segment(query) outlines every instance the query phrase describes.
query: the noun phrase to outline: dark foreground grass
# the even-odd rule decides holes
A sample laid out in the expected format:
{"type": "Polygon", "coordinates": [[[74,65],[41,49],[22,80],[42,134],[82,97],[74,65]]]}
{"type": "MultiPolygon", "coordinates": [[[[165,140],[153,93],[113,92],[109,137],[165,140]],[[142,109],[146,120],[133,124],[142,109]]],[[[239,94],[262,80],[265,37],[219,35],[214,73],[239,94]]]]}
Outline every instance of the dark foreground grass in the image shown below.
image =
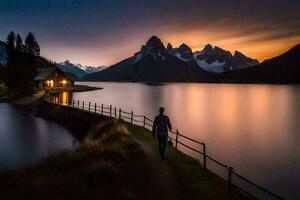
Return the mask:
{"type": "Polygon", "coordinates": [[[7,94],[7,89],[5,85],[5,84],[0,82],[0,97],[1,97],[7,94]]]}
{"type": "Polygon", "coordinates": [[[78,149],[65,151],[47,158],[35,166],[22,169],[0,175],[0,199],[97,199],[139,199],[144,196],[149,186],[147,181],[150,176],[142,149],[135,143],[131,139],[126,133],[126,128],[116,122],[104,122],[112,124],[104,135],[101,131],[101,136],[93,135],[87,138],[78,149]]]}
{"type": "MultiPolygon", "coordinates": [[[[227,183],[222,179],[208,170],[204,170],[199,161],[184,154],[178,151],[170,144],[167,149],[165,162],[170,165],[180,184],[179,193],[181,195],[180,199],[199,200],[199,199],[208,200],[235,199],[233,200],[245,199],[249,199],[251,198],[246,196],[235,189],[234,188],[230,196],[227,192],[227,183]]],[[[131,125],[127,125],[130,132],[135,135],[141,139],[146,141],[151,144],[153,148],[158,149],[156,140],[152,139],[152,133],[147,129],[131,125]]]]}

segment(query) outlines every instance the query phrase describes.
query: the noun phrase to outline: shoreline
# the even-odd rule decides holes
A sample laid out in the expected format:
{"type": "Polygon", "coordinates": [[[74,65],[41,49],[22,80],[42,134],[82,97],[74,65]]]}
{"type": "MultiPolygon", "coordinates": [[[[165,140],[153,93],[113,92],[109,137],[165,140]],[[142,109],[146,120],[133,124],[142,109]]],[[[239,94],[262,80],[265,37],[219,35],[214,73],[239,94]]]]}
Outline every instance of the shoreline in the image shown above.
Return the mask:
{"type": "Polygon", "coordinates": [[[36,102],[46,94],[49,93],[47,92],[54,94],[52,93],[71,92],[85,92],[98,90],[102,90],[104,88],[100,87],[95,87],[83,85],[75,85],[75,87],[69,88],[57,88],[42,90],[37,91],[31,95],[28,95],[23,97],[17,98],[13,97],[9,94],[6,92],[4,93],[3,91],[3,96],[0,96],[0,103],[10,103],[18,105],[28,106],[36,102]]]}
{"type": "Polygon", "coordinates": [[[75,87],[65,88],[54,88],[52,89],[50,88],[45,91],[52,93],[69,92],[85,92],[98,90],[102,90],[104,88],[100,87],[96,87],[84,85],[75,85],[75,87]]]}

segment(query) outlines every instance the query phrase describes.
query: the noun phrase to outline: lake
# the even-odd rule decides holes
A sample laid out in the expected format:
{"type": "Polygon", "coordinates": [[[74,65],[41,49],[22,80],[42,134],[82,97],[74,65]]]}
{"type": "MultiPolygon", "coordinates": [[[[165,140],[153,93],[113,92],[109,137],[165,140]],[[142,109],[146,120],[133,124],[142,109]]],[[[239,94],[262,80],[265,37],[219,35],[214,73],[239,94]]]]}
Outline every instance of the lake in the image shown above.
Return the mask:
{"type": "MultiPolygon", "coordinates": [[[[234,170],[249,179],[288,199],[300,199],[300,193],[298,189],[300,184],[300,86],[278,85],[249,85],[176,83],[158,85],[150,85],[138,83],[113,83],[91,82],[82,84],[105,88],[101,90],[72,94],[72,99],[108,105],[112,105],[127,111],[148,116],[152,118],[156,115],[160,106],[164,106],[170,118],[174,128],[179,130],[183,134],[206,143],[208,154],[230,166],[234,167],[234,170]]],[[[208,167],[222,176],[227,176],[221,169],[209,162],[208,167]]],[[[190,155],[199,158],[201,157],[181,147],[179,147],[190,155]]]]}
{"type": "Polygon", "coordinates": [[[10,104],[4,103],[0,103],[0,172],[14,169],[34,164],[46,156],[65,149],[71,149],[78,145],[77,139],[73,138],[71,132],[62,126],[50,121],[45,120],[40,118],[34,117],[32,113],[24,111],[10,104]]]}

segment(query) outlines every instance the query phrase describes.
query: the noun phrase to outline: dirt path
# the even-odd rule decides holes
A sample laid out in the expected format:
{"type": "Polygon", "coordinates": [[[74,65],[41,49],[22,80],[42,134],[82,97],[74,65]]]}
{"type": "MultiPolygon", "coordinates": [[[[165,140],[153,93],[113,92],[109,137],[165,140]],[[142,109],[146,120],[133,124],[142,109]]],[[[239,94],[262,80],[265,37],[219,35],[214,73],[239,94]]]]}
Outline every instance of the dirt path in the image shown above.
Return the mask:
{"type": "Polygon", "coordinates": [[[174,200],[179,199],[178,191],[179,185],[176,178],[172,172],[170,168],[165,162],[161,160],[159,154],[157,149],[157,151],[148,143],[140,139],[133,135],[132,136],[133,140],[141,146],[146,154],[149,163],[149,167],[151,171],[153,180],[156,184],[152,189],[153,189],[153,193],[149,195],[148,199],[154,199],[152,198],[166,200],[170,199],[174,200]]]}

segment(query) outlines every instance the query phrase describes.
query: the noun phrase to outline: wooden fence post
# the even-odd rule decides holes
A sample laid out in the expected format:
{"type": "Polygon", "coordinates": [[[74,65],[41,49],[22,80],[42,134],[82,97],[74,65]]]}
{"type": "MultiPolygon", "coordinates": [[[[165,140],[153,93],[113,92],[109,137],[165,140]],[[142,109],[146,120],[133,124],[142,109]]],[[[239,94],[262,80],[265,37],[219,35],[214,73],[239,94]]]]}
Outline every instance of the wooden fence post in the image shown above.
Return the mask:
{"type": "Polygon", "coordinates": [[[103,103],[101,106],[101,115],[103,115],[103,103]]]}
{"type": "Polygon", "coordinates": [[[179,131],[177,129],[176,134],[176,138],[175,147],[177,150],[178,141],[179,131]]]}
{"type": "Polygon", "coordinates": [[[133,119],[134,115],[132,110],[131,115],[131,124],[133,124],[133,119]]]}
{"type": "Polygon", "coordinates": [[[83,100],[82,107],[84,111],[84,102],[83,100]]]}
{"type": "Polygon", "coordinates": [[[95,102],[95,113],[97,113],[97,104],[95,102]]]}
{"type": "Polygon", "coordinates": [[[231,192],[232,182],[232,175],[233,167],[229,167],[228,170],[229,170],[228,177],[228,194],[232,193],[231,192]]]}
{"type": "Polygon", "coordinates": [[[206,161],[206,145],[207,144],[203,143],[203,160],[204,170],[208,169],[207,168],[206,161]]]}
{"type": "Polygon", "coordinates": [[[121,119],[121,112],[122,112],[120,107],[119,110],[119,119],[121,119]]]}
{"type": "Polygon", "coordinates": [[[144,116],[143,125],[144,129],[146,125],[146,117],[144,116]]]}
{"type": "Polygon", "coordinates": [[[77,106],[79,109],[79,105],[80,101],[78,99],[78,106],[77,106]]]}
{"type": "Polygon", "coordinates": [[[91,103],[90,101],[89,104],[89,110],[90,112],[91,103]]]}
{"type": "Polygon", "coordinates": [[[110,105],[110,117],[112,117],[112,105],[110,105]]]}
{"type": "Polygon", "coordinates": [[[116,107],[114,108],[115,118],[117,118],[117,108],[116,107]]]}

